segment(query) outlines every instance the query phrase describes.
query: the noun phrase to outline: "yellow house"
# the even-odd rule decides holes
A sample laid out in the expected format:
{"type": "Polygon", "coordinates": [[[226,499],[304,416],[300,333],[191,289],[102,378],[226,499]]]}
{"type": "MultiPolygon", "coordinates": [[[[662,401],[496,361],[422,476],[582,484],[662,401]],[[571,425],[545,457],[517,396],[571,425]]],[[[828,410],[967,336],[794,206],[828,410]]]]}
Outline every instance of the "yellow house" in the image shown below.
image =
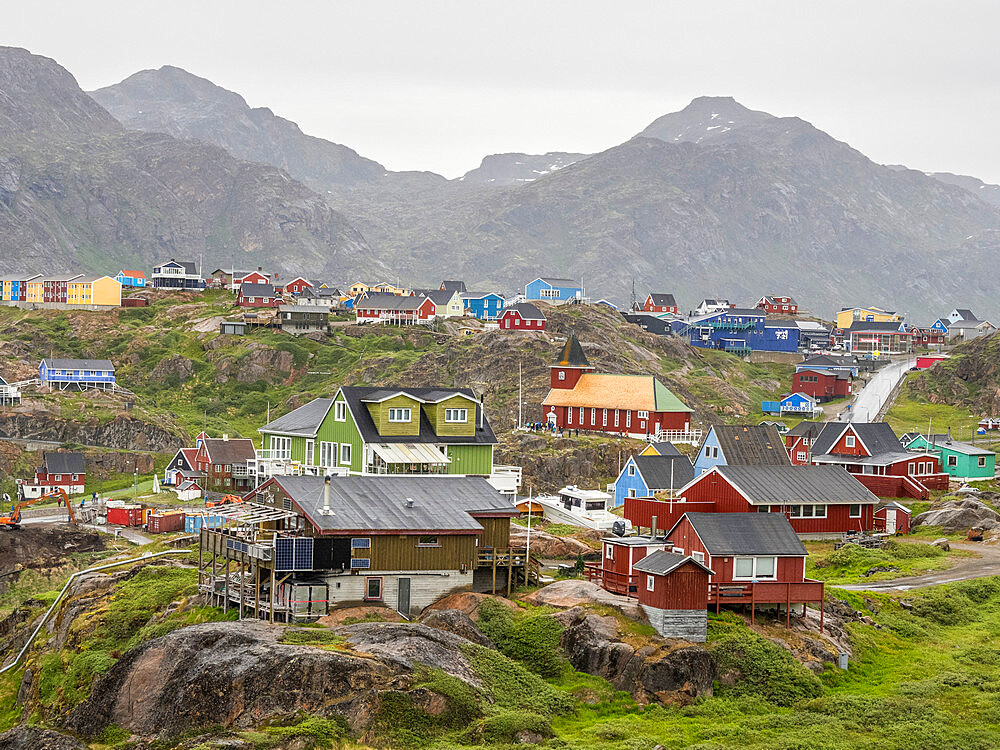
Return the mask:
{"type": "Polygon", "coordinates": [[[43,278],[39,277],[26,282],[25,302],[35,302],[40,303],[44,301],[44,282],[43,278]]]}
{"type": "Polygon", "coordinates": [[[92,276],[87,276],[70,281],[67,286],[67,304],[120,306],[122,284],[115,279],[109,276],[96,277],[92,276]]]}
{"type": "Polygon", "coordinates": [[[371,285],[361,282],[356,282],[350,286],[348,291],[352,298],[362,293],[377,294],[390,294],[398,296],[410,296],[410,290],[403,288],[384,282],[371,285]]]}
{"type": "Polygon", "coordinates": [[[896,312],[887,311],[877,307],[867,308],[857,308],[845,308],[838,312],[836,317],[837,327],[846,329],[850,327],[854,321],[873,322],[896,322],[902,319],[896,312]]]}

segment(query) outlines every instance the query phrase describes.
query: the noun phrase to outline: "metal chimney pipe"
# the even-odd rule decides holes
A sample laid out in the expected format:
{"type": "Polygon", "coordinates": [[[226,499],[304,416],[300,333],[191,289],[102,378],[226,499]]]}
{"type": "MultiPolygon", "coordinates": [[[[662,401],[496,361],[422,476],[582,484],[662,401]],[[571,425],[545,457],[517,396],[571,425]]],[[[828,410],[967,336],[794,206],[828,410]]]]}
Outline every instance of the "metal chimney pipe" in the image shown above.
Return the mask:
{"type": "Polygon", "coordinates": [[[323,507],[320,511],[320,515],[329,516],[334,514],[330,506],[330,490],[331,476],[327,474],[324,478],[323,503],[323,507]]]}
{"type": "Polygon", "coordinates": [[[657,516],[653,514],[651,524],[652,522],[651,531],[651,537],[655,540],[657,532],[657,516]]]}

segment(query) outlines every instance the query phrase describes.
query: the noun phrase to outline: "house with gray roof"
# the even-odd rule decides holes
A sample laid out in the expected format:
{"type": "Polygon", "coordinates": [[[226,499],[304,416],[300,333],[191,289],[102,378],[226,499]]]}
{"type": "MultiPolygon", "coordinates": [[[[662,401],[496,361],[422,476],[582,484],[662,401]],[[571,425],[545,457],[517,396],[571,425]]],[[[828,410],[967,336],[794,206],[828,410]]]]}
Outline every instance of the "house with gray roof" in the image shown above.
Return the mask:
{"type": "Polygon", "coordinates": [[[115,366],[107,359],[84,359],[46,358],[41,361],[39,368],[39,376],[42,386],[50,390],[85,390],[93,388],[104,390],[115,390],[115,366]]]}
{"type": "Polygon", "coordinates": [[[153,288],[193,291],[203,291],[206,285],[193,261],[180,261],[172,259],[153,267],[151,277],[153,288]]]}

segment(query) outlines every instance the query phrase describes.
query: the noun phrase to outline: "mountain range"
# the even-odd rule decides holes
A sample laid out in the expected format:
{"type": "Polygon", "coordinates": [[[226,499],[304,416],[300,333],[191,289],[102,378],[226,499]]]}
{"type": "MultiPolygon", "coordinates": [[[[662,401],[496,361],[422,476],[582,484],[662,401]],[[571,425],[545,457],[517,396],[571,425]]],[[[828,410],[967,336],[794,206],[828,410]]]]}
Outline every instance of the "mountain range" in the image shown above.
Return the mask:
{"type": "Polygon", "coordinates": [[[266,108],[251,109],[242,97],[174,66],[142,72],[85,96],[66,70],[22,50],[2,49],[0,58],[0,198],[4,206],[0,250],[23,268],[46,256],[105,270],[119,262],[150,263],[169,255],[203,256],[207,265],[261,265],[347,283],[359,274],[426,285],[460,275],[472,286],[512,291],[540,274],[581,278],[591,295],[627,301],[630,290],[673,292],[687,308],[706,295],[748,302],[766,293],[790,293],[814,313],[828,315],[843,305],[878,304],[923,320],[959,306],[972,306],[982,316],[1000,314],[996,284],[980,270],[1000,252],[1000,189],[969,178],[880,165],[797,117],[775,117],[722,97],[701,97],[682,110],[660,117],[630,140],[599,153],[497,154],[454,181],[429,172],[393,172],[345,146],[310,136],[266,108]],[[68,182],[49,192],[43,186],[62,177],[68,182]]]}

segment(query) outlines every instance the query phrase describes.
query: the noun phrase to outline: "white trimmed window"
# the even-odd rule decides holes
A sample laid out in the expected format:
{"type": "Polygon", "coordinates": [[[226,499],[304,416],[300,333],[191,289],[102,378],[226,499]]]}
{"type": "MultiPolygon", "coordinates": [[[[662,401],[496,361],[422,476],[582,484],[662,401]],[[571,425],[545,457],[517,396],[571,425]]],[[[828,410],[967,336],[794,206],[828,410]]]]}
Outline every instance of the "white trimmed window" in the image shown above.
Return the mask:
{"type": "Polygon", "coordinates": [[[655,579],[653,575],[646,575],[646,587],[647,591],[654,591],[655,585],[655,579]]]}
{"type": "Polygon", "coordinates": [[[559,371],[558,372],[558,380],[563,381],[565,380],[566,373],[562,370],[561,370],[559,371]]]}
{"type": "Polygon", "coordinates": [[[388,421],[398,423],[407,423],[411,421],[411,407],[401,408],[397,407],[388,409],[388,421]]]}
{"type": "Polygon", "coordinates": [[[776,557],[736,557],[734,560],[734,565],[733,580],[739,580],[762,579],[772,579],[776,578],[776,557]]]}
{"type": "Polygon", "coordinates": [[[634,488],[628,488],[628,497],[633,498],[637,497],[637,490],[634,488]]]}
{"type": "Polygon", "coordinates": [[[614,560],[614,545],[610,544],[605,544],[605,556],[607,559],[614,560]]]}
{"type": "Polygon", "coordinates": [[[290,437],[285,437],[272,435],[270,436],[269,445],[272,459],[286,459],[290,458],[290,437]]]}
{"type": "Polygon", "coordinates": [[[585,422],[584,411],[584,407],[579,407],[579,422],[582,426],[585,422]]]}
{"type": "Polygon", "coordinates": [[[947,467],[952,468],[957,467],[958,463],[957,456],[953,455],[949,455],[947,458],[947,467]]]}
{"type": "Polygon", "coordinates": [[[463,408],[450,408],[445,410],[445,423],[463,423],[467,422],[467,409],[463,408]]]}
{"type": "Polygon", "coordinates": [[[820,504],[806,504],[804,505],[791,505],[789,511],[790,518],[827,518],[827,506],[820,504]]]}
{"type": "MultiPolygon", "coordinates": [[[[608,420],[608,411],[607,409],[603,409],[602,418],[602,426],[607,426],[608,420]]],[[[984,465],[986,464],[982,464],[980,465],[984,465]]]]}
{"type": "Polygon", "coordinates": [[[693,550],[691,554],[692,558],[697,561],[703,563],[705,562],[705,556],[703,552],[699,551],[695,551],[693,550]]]}
{"type": "Polygon", "coordinates": [[[337,465],[337,444],[333,442],[320,441],[320,466],[326,468],[331,468],[337,465]]]}
{"type": "Polygon", "coordinates": [[[849,518],[862,518],[862,504],[851,504],[849,507],[849,518]]]}
{"type": "Polygon", "coordinates": [[[340,465],[350,465],[352,457],[352,445],[349,443],[340,444],[340,465]]]}
{"type": "Polygon", "coordinates": [[[334,417],[335,421],[342,422],[346,421],[347,409],[345,401],[336,401],[334,407],[334,417]]]}
{"type": "Polygon", "coordinates": [[[574,408],[570,407],[567,410],[567,424],[572,426],[573,422],[573,409],[574,408]]]}
{"type": "Polygon", "coordinates": [[[845,447],[850,448],[855,447],[855,437],[852,435],[847,435],[845,438],[845,447]]]}
{"type": "Polygon", "coordinates": [[[635,476],[635,465],[631,463],[630,463],[628,467],[628,473],[627,471],[629,477],[635,476]]]}
{"type": "Polygon", "coordinates": [[[614,426],[617,427],[619,426],[619,418],[620,412],[616,409],[614,412],[614,426]]]}
{"type": "Polygon", "coordinates": [[[808,455],[804,452],[800,451],[796,453],[797,457],[797,460],[801,461],[805,461],[807,456],[808,455]]]}
{"type": "Polygon", "coordinates": [[[593,426],[594,425],[596,424],[596,408],[591,407],[590,421],[593,426]]]}
{"type": "Polygon", "coordinates": [[[647,419],[648,417],[648,411],[639,411],[637,415],[639,419],[647,419]]]}
{"type": "Polygon", "coordinates": [[[626,414],[626,428],[631,427],[631,411],[627,411],[626,414]]]}
{"type": "Polygon", "coordinates": [[[304,462],[306,466],[310,466],[314,465],[315,457],[315,442],[312,438],[305,441],[305,453],[304,462]]]}

